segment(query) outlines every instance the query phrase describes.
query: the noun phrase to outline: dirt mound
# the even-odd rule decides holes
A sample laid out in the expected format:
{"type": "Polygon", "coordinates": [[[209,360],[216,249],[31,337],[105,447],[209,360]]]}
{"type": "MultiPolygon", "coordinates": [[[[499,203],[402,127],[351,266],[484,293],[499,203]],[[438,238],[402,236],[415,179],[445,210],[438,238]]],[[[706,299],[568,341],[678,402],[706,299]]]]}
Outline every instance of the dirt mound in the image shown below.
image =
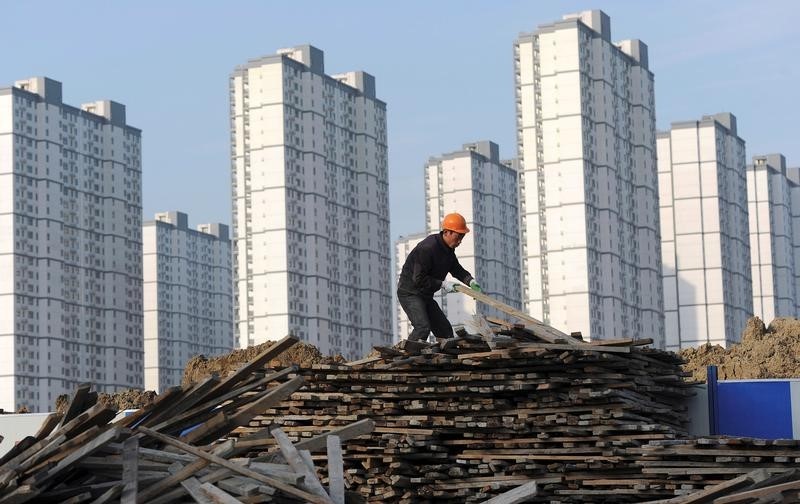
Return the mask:
{"type": "Polygon", "coordinates": [[[717,365],[719,379],[733,379],[800,378],[800,320],[792,318],[776,318],[767,328],[757,316],[749,320],[742,334],[741,343],[725,349],[717,345],[706,345],[696,348],[683,349],[678,353],[686,362],[683,369],[692,373],[694,380],[706,381],[706,365],[717,365]]]}
{"type": "Polygon", "coordinates": [[[153,403],[158,395],[153,391],[133,390],[126,390],[112,394],[100,393],[97,402],[121,411],[127,409],[136,409],[147,406],[153,403]]]}
{"type": "MultiPolygon", "coordinates": [[[[147,406],[153,402],[157,396],[156,392],[152,391],[134,390],[124,390],[113,394],[103,393],[99,393],[96,402],[119,411],[127,409],[136,409],[147,406]]],[[[55,403],[56,412],[65,413],[72,399],[72,395],[68,394],[62,394],[57,397],[55,403]]]]}
{"type": "MultiPolygon", "coordinates": [[[[184,374],[182,380],[182,387],[199,382],[214,373],[222,377],[226,376],[230,373],[235,371],[275,343],[269,341],[262,344],[234,351],[228,354],[210,358],[203,355],[196,356],[189,360],[184,369],[184,374]]],[[[283,352],[279,356],[268,363],[267,368],[284,368],[295,363],[302,368],[307,368],[318,363],[338,363],[346,361],[343,357],[339,355],[332,357],[323,356],[315,346],[304,342],[299,342],[283,352]]]]}

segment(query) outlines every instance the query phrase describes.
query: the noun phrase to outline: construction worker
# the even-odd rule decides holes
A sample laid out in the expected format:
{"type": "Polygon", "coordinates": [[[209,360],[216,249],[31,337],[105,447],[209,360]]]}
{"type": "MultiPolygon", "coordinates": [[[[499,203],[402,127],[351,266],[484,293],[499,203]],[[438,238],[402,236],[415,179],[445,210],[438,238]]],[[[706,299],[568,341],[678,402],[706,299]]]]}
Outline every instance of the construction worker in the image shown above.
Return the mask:
{"type": "Polygon", "coordinates": [[[400,274],[397,291],[398,300],[414,328],[407,339],[415,341],[427,341],[430,331],[438,339],[453,337],[452,326],[433,297],[441,287],[447,292],[455,292],[455,282],[443,282],[448,273],[480,293],[481,288],[472,275],[461,266],[455,254],[455,250],[469,231],[464,217],[457,213],[451,213],[444,217],[440,232],[428,236],[415,246],[408,256],[400,274]]]}

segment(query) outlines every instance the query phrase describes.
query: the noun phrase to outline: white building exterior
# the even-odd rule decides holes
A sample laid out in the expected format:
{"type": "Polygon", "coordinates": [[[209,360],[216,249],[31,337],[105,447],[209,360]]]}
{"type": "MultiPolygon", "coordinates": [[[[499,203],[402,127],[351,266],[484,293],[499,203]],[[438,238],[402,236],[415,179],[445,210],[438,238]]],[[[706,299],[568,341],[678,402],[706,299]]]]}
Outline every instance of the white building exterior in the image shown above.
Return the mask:
{"type": "Polygon", "coordinates": [[[185,213],[174,211],[155,214],[155,220],[143,223],[144,331],[144,387],[159,393],[172,386],[180,386],[185,366],[189,359],[196,355],[214,356],[229,352],[235,347],[233,325],[231,245],[227,226],[223,224],[200,224],[196,230],[188,228],[188,218],[185,213]]]}
{"type": "Polygon", "coordinates": [[[323,51],[311,46],[300,46],[255,60],[236,69],[231,77],[232,165],[236,330],[241,347],[281,338],[290,333],[318,347],[324,353],[339,353],[348,358],[360,358],[374,346],[389,344],[391,337],[390,256],[386,127],[386,104],[376,97],[374,76],[360,71],[331,76],[324,74],[323,51]]]}
{"type": "Polygon", "coordinates": [[[736,117],[729,113],[720,113],[694,121],[672,123],[670,131],[658,133],[658,163],[660,192],[664,295],[667,349],[674,350],[709,343],[725,346],[738,342],[747,320],[753,313],[753,291],[751,279],[751,256],[748,221],[745,143],[737,134],[736,117]]]}
{"type": "MultiPolygon", "coordinates": [[[[401,236],[395,243],[395,277],[393,285],[393,293],[395,293],[401,271],[404,264],[408,256],[415,246],[426,237],[429,233],[421,233],[407,236],[401,236]]],[[[396,328],[395,340],[399,341],[407,338],[413,328],[395,295],[394,300],[396,319],[396,328]]]]}
{"type": "MultiPolygon", "coordinates": [[[[429,159],[425,171],[426,215],[428,234],[438,232],[445,215],[455,211],[463,215],[471,232],[466,235],[456,251],[460,264],[472,274],[482,287],[483,292],[497,300],[519,309],[521,304],[518,190],[518,172],[512,162],[500,162],[498,145],[489,141],[481,141],[463,145],[462,150],[429,159]]],[[[494,309],[460,293],[449,293],[440,301],[443,310],[453,325],[463,323],[477,313],[486,316],[507,316],[494,309]]],[[[447,281],[458,281],[449,275],[447,281]]]]}
{"type": "Polygon", "coordinates": [[[797,273],[794,250],[796,240],[792,215],[792,194],[799,192],[797,179],[791,180],[784,157],[780,153],[753,157],[753,163],[747,166],[747,189],[753,293],[753,312],[767,324],[777,317],[797,317],[797,273]]]}
{"type": "Polygon", "coordinates": [[[787,168],[787,177],[790,182],[790,187],[791,203],[790,207],[792,226],[792,242],[794,273],[795,309],[796,318],[800,313],[800,167],[787,168]]]}
{"type": "Polygon", "coordinates": [[[51,411],[59,394],[72,393],[80,383],[92,382],[100,392],[143,387],[142,361],[141,131],[126,124],[125,106],[112,101],[98,101],[75,107],[62,102],[62,83],[42,77],[16,81],[13,87],[0,88],[0,407],[10,411],[25,406],[32,411],[51,411]]]}
{"type": "Polygon", "coordinates": [[[598,10],[569,15],[530,34],[521,35],[515,45],[518,148],[521,166],[520,201],[523,270],[522,293],[525,308],[531,315],[566,332],[580,331],[588,339],[633,338],[654,338],[654,346],[663,346],[663,302],[661,280],[653,75],[649,70],[647,45],[635,39],[611,43],[609,16],[598,10]]]}

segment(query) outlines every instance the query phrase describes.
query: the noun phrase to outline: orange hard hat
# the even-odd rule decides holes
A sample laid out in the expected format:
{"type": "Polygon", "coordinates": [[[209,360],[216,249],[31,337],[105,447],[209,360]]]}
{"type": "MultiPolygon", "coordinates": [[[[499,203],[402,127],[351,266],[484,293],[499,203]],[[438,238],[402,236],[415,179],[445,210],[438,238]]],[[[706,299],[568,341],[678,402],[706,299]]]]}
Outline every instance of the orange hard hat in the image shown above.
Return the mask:
{"type": "Polygon", "coordinates": [[[448,230],[463,234],[465,234],[470,231],[466,224],[466,220],[461,214],[457,213],[448,213],[444,218],[442,222],[442,230],[448,230]]]}

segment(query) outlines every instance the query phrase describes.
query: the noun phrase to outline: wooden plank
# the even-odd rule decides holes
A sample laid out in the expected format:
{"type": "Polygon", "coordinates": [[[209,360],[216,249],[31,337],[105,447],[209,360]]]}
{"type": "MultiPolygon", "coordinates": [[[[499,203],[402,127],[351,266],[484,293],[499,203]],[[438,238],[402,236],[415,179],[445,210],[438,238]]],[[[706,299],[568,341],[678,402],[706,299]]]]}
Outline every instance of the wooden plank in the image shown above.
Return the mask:
{"type": "Polygon", "coordinates": [[[40,441],[48,436],[59,423],[62,419],[62,415],[59,413],[51,413],[45,418],[36,434],[33,436],[39,441],[40,441]]]}
{"type": "Polygon", "coordinates": [[[709,486],[700,491],[672,499],[667,502],[678,504],[697,504],[710,501],[716,497],[741,487],[766,479],[769,475],[765,469],[759,469],[732,479],[719,484],[709,486]]]}
{"type": "Polygon", "coordinates": [[[123,460],[122,475],[123,487],[120,500],[120,504],[136,504],[138,488],[139,437],[132,436],[125,440],[123,444],[123,460]]]}
{"type": "Polygon", "coordinates": [[[532,497],[536,496],[538,492],[536,480],[522,485],[492,498],[484,502],[483,504],[518,504],[526,502],[532,497]]]}
{"type": "Polygon", "coordinates": [[[0,460],[0,466],[7,464],[10,461],[19,458],[21,454],[29,452],[36,449],[39,444],[34,436],[26,436],[9,449],[9,450],[0,460]]]}
{"type": "Polygon", "coordinates": [[[62,460],[54,467],[44,472],[30,477],[23,482],[25,484],[34,484],[40,487],[46,482],[55,477],[68,468],[75,462],[90,455],[108,443],[116,439],[122,431],[122,427],[118,425],[112,425],[86,444],[81,447],[76,449],[62,460]]]}
{"type": "Polygon", "coordinates": [[[622,338],[620,339],[596,340],[585,342],[590,345],[601,346],[643,346],[648,345],[653,343],[653,338],[642,338],[638,339],[628,338],[622,338]]]}
{"type": "Polygon", "coordinates": [[[95,500],[91,501],[91,504],[107,504],[115,501],[123,494],[124,484],[117,484],[107,490],[97,497],[95,500]]]}
{"type": "Polygon", "coordinates": [[[198,417],[204,413],[212,411],[220,404],[238,397],[242,394],[259,388],[286,375],[290,374],[297,371],[297,366],[290,366],[282,370],[271,374],[253,383],[234,390],[198,405],[172,419],[167,419],[160,423],[154,426],[147,426],[155,430],[168,433],[175,431],[179,431],[197,424],[199,420],[198,417]]]}
{"type": "Polygon", "coordinates": [[[155,425],[168,418],[173,418],[191,408],[204,399],[209,391],[216,387],[220,382],[216,375],[212,375],[189,389],[188,391],[183,391],[173,403],[167,406],[160,411],[150,415],[143,423],[143,425],[150,426],[155,425]]]}
{"type": "Polygon", "coordinates": [[[460,292],[497,309],[509,315],[525,322],[525,327],[538,337],[551,343],[555,343],[562,339],[568,344],[576,340],[572,337],[538,320],[523,312],[496,300],[485,294],[475,291],[468,287],[461,285],[455,285],[456,291],[460,292]]]}
{"type": "Polygon", "coordinates": [[[800,489],[800,480],[778,484],[742,492],[732,495],[717,498],[712,502],[715,504],[730,504],[747,502],[751,499],[756,499],[782,493],[791,490],[796,490],[800,489]]]}
{"type": "Polygon", "coordinates": [[[307,500],[313,504],[331,504],[329,498],[325,499],[318,496],[293,487],[282,482],[268,477],[219,457],[182,442],[171,437],[149,429],[145,427],[138,427],[142,432],[158,440],[176,447],[186,452],[208,460],[210,462],[232,470],[238,473],[266,484],[292,496],[307,500]]]}
{"type": "Polygon", "coordinates": [[[215,397],[226,393],[233,389],[241,380],[247,377],[257,370],[263,367],[271,360],[279,355],[284,351],[292,346],[299,340],[296,336],[289,335],[276,342],[237,371],[226,378],[208,393],[208,397],[215,397]]]}
{"type": "Polygon", "coordinates": [[[63,423],[67,423],[73,419],[79,414],[86,410],[85,403],[91,388],[91,383],[82,383],[76,388],[72,398],[63,416],[63,423]]]}
{"type": "Polygon", "coordinates": [[[295,486],[300,484],[304,479],[303,475],[298,474],[292,470],[291,466],[284,464],[279,464],[260,462],[250,462],[248,467],[252,470],[260,473],[280,480],[295,486]]]}
{"type": "Polygon", "coordinates": [[[240,476],[233,476],[216,482],[216,486],[223,490],[232,494],[243,496],[251,496],[258,493],[258,488],[262,486],[260,482],[240,476]]]}
{"type": "Polygon", "coordinates": [[[343,364],[352,367],[377,362],[383,360],[383,357],[379,356],[372,357],[368,357],[354,361],[351,361],[343,364]]]}
{"type": "Polygon", "coordinates": [[[322,502],[329,504],[334,504],[330,497],[326,492],[316,475],[315,471],[309,469],[296,447],[294,447],[288,437],[279,427],[271,431],[273,436],[279,444],[283,456],[295,472],[304,476],[304,481],[301,486],[310,492],[322,498],[322,502]]]}
{"type": "Polygon", "coordinates": [[[338,437],[340,442],[349,440],[364,435],[371,433],[375,428],[375,422],[371,419],[367,418],[344,426],[333,429],[327,432],[306,440],[302,440],[295,445],[295,448],[299,450],[307,450],[313,453],[321,450],[327,446],[327,437],[333,435],[338,437]]]}
{"type": "Polygon", "coordinates": [[[331,500],[336,504],[345,504],[345,495],[344,474],[342,452],[340,438],[334,434],[327,437],[327,461],[329,484],[329,491],[331,500]]]}
{"type": "Polygon", "coordinates": [[[200,489],[216,504],[241,504],[241,502],[230,494],[210,483],[201,483],[200,489]]]}
{"type": "Polygon", "coordinates": [[[281,403],[304,384],[304,379],[300,375],[276,387],[264,391],[261,396],[257,396],[248,404],[240,408],[222,424],[215,426],[209,423],[209,428],[201,427],[190,432],[181,438],[184,442],[194,444],[200,444],[210,442],[227,433],[234,427],[247,425],[253,418],[268,409],[281,403]]]}
{"type": "Polygon", "coordinates": [[[180,482],[181,485],[197,504],[215,504],[209,495],[201,489],[201,483],[194,477],[190,477],[180,482]]]}
{"type": "Polygon", "coordinates": [[[159,393],[154,402],[147,407],[142,408],[128,416],[122,418],[117,423],[125,427],[129,427],[134,426],[149,416],[157,414],[160,411],[169,407],[183,391],[178,387],[171,387],[159,393]]]}
{"type": "MultiPolygon", "coordinates": [[[[209,463],[208,458],[201,458],[183,467],[181,467],[171,475],[138,493],[137,503],[141,504],[148,503],[165,491],[170,489],[174,486],[187,479],[194,476],[196,472],[206,467],[209,463]]],[[[234,444],[233,440],[230,440],[217,446],[212,451],[213,457],[226,456],[233,452],[234,448],[234,444]]],[[[163,439],[151,435],[152,431],[140,425],[137,430],[142,431],[151,436],[163,442],[163,439]]]]}

